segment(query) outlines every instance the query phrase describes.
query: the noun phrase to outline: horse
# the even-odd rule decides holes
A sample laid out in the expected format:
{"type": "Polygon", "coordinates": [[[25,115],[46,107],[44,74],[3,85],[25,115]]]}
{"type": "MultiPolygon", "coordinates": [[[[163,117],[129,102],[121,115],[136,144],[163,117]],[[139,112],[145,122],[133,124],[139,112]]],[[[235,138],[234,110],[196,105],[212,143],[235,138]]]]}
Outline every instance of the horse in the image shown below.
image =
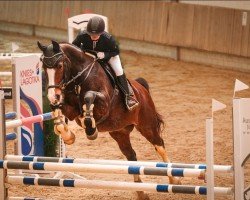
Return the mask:
{"type": "MultiPolygon", "coordinates": [[[[70,120],[75,120],[78,125],[85,129],[86,134],[88,139],[95,139],[97,136],[97,132],[109,132],[110,136],[116,141],[123,155],[130,161],[137,161],[136,154],[131,145],[130,138],[131,131],[135,128],[155,147],[156,151],[161,157],[164,162],[170,162],[164,146],[164,142],[161,136],[162,127],[165,125],[161,115],[157,112],[149,90],[149,86],[146,80],[142,78],[134,80],[129,80],[135,96],[140,104],[134,110],[128,111],[123,101],[123,95],[112,82],[105,72],[103,68],[95,57],[83,51],[79,48],[69,43],[59,43],[52,40],[51,44],[46,46],[37,41],[38,46],[42,52],[41,60],[46,76],[48,87],[48,98],[52,106],[61,110],[62,114],[70,120]]],[[[74,142],[74,137],[72,133],[67,137],[62,137],[66,143],[70,144],[74,142]]],[[[169,177],[169,182],[173,184],[180,184],[180,180],[176,177],[169,177]]],[[[139,175],[134,175],[134,182],[141,182],[139,175]]]]}

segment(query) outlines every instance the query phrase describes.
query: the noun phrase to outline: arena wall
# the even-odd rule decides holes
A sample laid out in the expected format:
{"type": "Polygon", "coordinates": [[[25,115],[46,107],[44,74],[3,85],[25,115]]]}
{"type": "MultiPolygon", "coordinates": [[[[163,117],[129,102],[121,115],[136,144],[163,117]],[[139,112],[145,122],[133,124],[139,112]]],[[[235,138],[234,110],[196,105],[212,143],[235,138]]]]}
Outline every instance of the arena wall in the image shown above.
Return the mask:
{"type": "Polygon", "coordinates": [[[61,41],[67,41],[67,18],[76,15],[86,12],[92,12],[107,16],[109,19],[109,29],[112,34],[119,38],[122,49],[127,49],[159,56],[163,56],[195,62],[202,60],[209,65],[213,65],[215,61],[210,59],[214,55],[218,61],[214,64],[246,71],[250,71],[250,67],[245,66],[245,60],[249,64],[250,54],[250,21],[249,23],[250,10],[245,10],[205,5],[200,5],[162,1],[60,1],[4,1],[0,3],[0,30],[9,31],[52,38],[61,41]],[[246,24],[243,23],[243,14],[247,17],[246,24]],[[67,8],[70,8],[70,13],[67,13],[67,8]],[[209,59],[205,59],[206,56],[200,55],[207,55],[209,59]],[[147,51],[144,47],[150,48],[147,51]],[[195,56],[202,56],[199,59],[195,56]],[[244,62],[244,66],[239,66],[244,62]]]}

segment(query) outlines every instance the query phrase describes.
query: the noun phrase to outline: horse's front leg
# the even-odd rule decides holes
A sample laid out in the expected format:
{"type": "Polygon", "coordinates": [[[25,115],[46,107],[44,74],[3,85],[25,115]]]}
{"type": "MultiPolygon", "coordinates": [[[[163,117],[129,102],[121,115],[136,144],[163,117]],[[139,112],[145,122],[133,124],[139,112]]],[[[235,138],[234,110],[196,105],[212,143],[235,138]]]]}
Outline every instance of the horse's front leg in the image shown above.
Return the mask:
{"type": "Polygon", "coordinates": [[[54,114],[55,119],[54,120],[54,131],[57,135],[61,135],[62,138],[65,144],[71,145],[72,144],[75,142],[75,134],[71,132],[68,128],[68,126],[65,122],[63,118],[63,117],[62,113],[60,109],[56,109],[53,114],[54,114]]]}
{"type": "Polygon", "coordinates": [[[85,129],[85,132],[87,136],[87,138],[91,140],[95,140],[97,138],[98,134],[98,132],[96,126],[96,122],[93,116],[93,114],[94,102],[97,96],[101,98],[102,99],[104,99],[104,95],[102,93],[94,91],[87,91],[84,97],[84,103],[83,107],[84,113],[84,117],[82,121],[81,119],[82,127],[86,128],[85,129]]]}

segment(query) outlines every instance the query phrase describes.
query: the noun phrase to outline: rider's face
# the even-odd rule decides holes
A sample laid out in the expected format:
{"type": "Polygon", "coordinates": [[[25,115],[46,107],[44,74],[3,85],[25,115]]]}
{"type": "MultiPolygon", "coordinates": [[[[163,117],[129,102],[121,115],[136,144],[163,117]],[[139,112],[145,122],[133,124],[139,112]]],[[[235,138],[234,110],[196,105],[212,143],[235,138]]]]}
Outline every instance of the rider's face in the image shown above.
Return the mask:
{"type": "Polygon", "coordinates": [[[91,34],[90,36],[92,41],[93,40],[94,41],[99,39],[100,37],[100,35],[98,34],[91,34]]]}

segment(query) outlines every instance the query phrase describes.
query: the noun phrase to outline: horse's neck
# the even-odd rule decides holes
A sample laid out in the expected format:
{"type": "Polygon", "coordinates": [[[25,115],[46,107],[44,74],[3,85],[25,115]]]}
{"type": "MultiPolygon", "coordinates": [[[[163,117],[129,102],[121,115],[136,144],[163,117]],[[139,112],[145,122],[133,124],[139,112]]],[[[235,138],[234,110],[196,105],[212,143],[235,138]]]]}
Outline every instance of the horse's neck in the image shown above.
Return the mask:
{"type": "Polygon", "coordinates": [[[89,84],[89,85],[94,86],[101,89],[105,87],[106,89],[105,88],[106,92],[108,89],[112,94],[113,89],[111,84],[104,70],[98,62],[94,62],[93,58],[87,55],[78,48],[72,45],[68,44],[61,44],[61,47],[64,52],[71,62],[71,69],[74,75],[75,75],[79,72],[81,72],[84,68],[88,67],[89,70],[86,70],[86,75],[89,71],[89,77],[85,80],[90,83],[89,84]]]}
{"type": "Polygon", "coordinates": [[[86,60],[87,56],[78,48],[77,47],[67,43],[63,43],[60,45],[63,51],[69,59],[73,61],[76,60],[74,61],[79,61],[84,62],[86,60]]]}
{"type": "Polygon", "coordinates": [[[81,71],[88,63],[92,62],[93,58],[92,58],[88,56],[77,47],[70,44],[64,43],[60,45],[63,51],[70,61],[73,68],[74,73],[77,73],[81,71]]]}

